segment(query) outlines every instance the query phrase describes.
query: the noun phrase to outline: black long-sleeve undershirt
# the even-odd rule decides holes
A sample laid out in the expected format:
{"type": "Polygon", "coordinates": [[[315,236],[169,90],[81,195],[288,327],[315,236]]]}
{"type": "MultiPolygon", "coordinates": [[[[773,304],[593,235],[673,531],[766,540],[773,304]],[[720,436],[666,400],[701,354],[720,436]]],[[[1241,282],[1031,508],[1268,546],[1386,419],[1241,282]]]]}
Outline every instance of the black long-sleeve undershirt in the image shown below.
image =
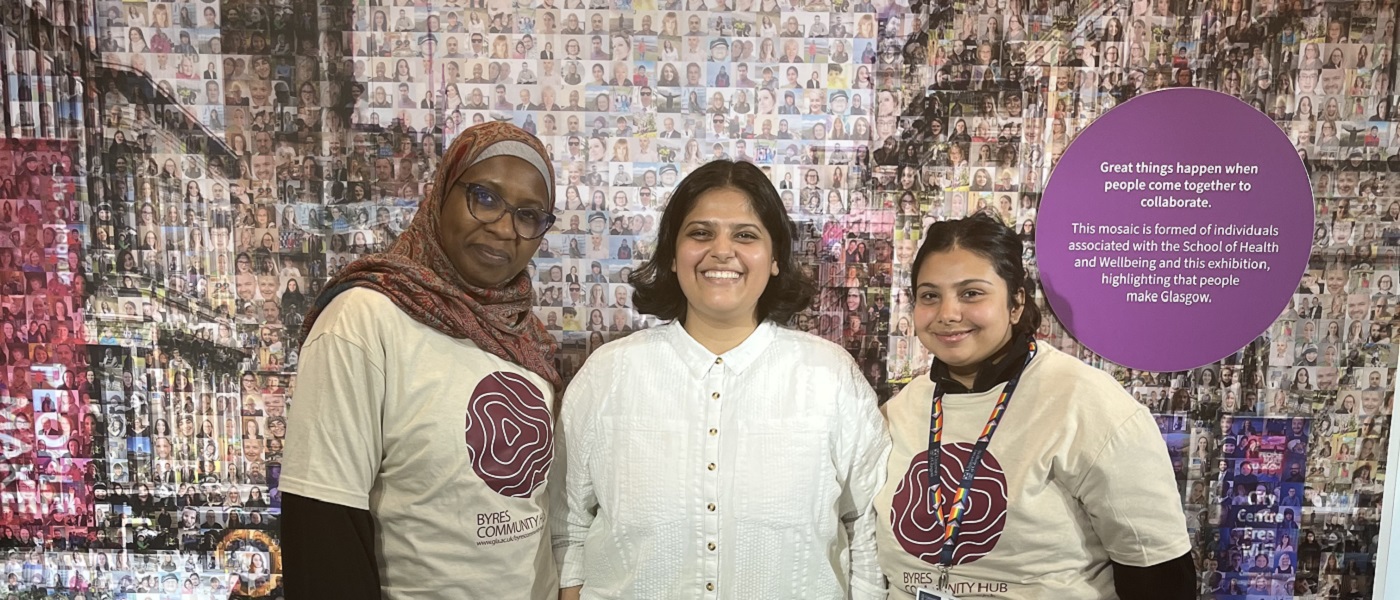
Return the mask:
{"type": "Polygon", "coordinates": [[[369,511],[312,499],[292,494],[282,494],[282,525],[283,587],[288,597],[299,599],[332,598],[339,600],[378,600],[382,598],[380,576],[375,550],[375,528],[373,518],[369,511]]]}
{"type": "Polygon", "coordinates": [[[1190,600],[1197,597],[1197,574],[1191,553],[1189,552],[1181,557],[1156,565],[1145,567],[1131,567],[1112,562],[1115,585],[1115,590],[1119,598],[1125,600],[1190,600]]]}

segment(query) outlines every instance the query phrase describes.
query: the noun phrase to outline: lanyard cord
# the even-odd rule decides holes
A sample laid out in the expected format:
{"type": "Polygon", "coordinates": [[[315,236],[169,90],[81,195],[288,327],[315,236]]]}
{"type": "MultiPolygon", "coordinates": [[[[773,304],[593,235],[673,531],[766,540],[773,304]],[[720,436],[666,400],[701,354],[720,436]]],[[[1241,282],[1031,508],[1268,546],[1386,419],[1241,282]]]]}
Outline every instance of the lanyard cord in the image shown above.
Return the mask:
{"type": "Polygon", "coordinates": [[[944,507],[941,480],[941,440],[944,427],[943,400],[945,393],[944,386],[937,386],[934,393],[931,412],[929,444],[927,452],[928,478],[928,497],[931,505],[930,509],[944,526],[944,542],[940,557],[941,576],[940,588],[947,589],[948,568],[952,566],[959,527],[968,507],[968,495],[988,446],[1005,412],[1011,398],[1026,368],[1037,353],[1036,342],[1032,339],[1024,364],[1006,384],[994,405],[988,420],[974,447],[952,501],[945,511],[944,507]]]}

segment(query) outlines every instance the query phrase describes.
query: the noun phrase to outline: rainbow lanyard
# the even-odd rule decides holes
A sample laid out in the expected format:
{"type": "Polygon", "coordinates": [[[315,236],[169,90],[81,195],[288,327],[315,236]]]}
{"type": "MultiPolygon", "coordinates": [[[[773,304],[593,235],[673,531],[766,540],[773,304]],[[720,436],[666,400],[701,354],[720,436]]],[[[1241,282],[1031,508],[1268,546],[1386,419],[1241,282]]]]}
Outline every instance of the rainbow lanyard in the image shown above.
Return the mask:
{"type": "Polygon", "coordinates": [[[944,426],[943,419],[943,399],[945,392],[944,386],[937,386],[934,393],[931,413],[929,443],[927,452],[929,509],[936,515],[945,528],[944,544],[940,556],[940,574],[938,586],[940,591],[949,590],[949,570],[953,563],[956,541],[961,521],[968,507],[968,495],[983,457],[1000,422],[1023,373],[1037,352],[1036,341],[1029,342],[1029,352],[1022,367],[1005,385],[993,408],[986,424],[972,451],[951,505],[944,511],[941,481],[941,440],[944,426]]]}

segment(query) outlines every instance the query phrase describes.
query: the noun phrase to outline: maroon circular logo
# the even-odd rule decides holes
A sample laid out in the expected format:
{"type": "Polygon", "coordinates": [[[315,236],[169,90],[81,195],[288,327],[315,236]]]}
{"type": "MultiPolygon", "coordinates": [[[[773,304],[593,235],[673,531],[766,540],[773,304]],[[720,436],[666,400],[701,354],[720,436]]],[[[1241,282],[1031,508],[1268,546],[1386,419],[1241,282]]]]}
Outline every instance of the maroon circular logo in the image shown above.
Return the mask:
{"type": "Polygon", "coordinates": [[[481,380],[474,390],[466,412],[465,437],[471,466],[477,475],[496,493],[511,497],[529,497],[546,479],[553,455],[552,417],[543,393],[522,375],[506,372],[494,372],[481,380]]]}
{"type": "MultiPolygon", "coordinates": [[[[1007,489],[1005,473],[989,449],[984,456],[968,495],[969,504],[958,533],[953,559],[954,565],[974,562],[992,551],[998,542],[1005,527],[1007,508],[1007,489]]],[[[928,492],[927,453],[916,453],[905,475],[897,486],[892,503],[891,522],[893,533],[905,551],[930,564],[939,564],[946,530],[937,517],[928,492]]],[[[945,506],[952,501],[971,454],[973,443],[943,444],[940,462],[940,483],[945,506]]]]}

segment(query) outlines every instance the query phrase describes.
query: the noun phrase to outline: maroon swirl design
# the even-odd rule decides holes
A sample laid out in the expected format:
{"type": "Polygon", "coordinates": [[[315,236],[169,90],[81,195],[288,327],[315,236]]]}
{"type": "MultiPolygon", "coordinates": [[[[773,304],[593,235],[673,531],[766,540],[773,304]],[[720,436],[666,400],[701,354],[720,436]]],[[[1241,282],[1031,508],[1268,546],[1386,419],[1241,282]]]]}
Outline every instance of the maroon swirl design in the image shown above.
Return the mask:
{"type": "Polygon", "coordinates": [[[519,374],[497,371],[483,378],[474,390],[466,412],[465,437],[470,462],[474,471],[493,491],[504,496],[521,498],[530,496],[546,479],[553,457],[552,417],[544,395],[535,385],[519,374]]]}
{"type": "MultiPolygon", "coordinates": [[[[944,527],[940,524],[928,497],[928,473],[926,452],[915,454],[905,475],[897,486],[892,502],[891,521],[894,536],[905,551],[930,564],[939,564],[945,536],[944,527]]],[[[1005,527],[1008,506],[1005,474],[998,461],[988,449],[969,492],[970,503],[957,537],[953,560],[954,565],[974,562],[991,552],[997,544],[1005,527]]],[[[962,477],[973,448],[972,443],[944,444],[941,456],[940,483],[945,502],[950,502],[962,477]]]]}

